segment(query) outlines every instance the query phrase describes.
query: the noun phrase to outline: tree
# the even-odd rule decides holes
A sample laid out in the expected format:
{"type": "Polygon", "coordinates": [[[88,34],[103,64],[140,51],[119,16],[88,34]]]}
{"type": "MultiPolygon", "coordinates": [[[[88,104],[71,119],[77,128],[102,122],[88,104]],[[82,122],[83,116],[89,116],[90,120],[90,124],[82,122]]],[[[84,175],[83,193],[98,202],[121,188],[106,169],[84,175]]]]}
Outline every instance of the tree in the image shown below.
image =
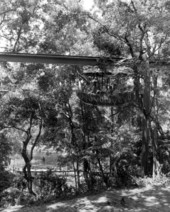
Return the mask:
{"type": "Polygon", "coordinates": [[[77,188],[80,188],[80,171],[82,166],[85,180],[89,190],[93,186],[93,169],[99,171],[103,183],[108,187],[108,181],[106,173],[108,170],[118,176],[119,170],[116,168],[127,167],[128,162],[133,165],[134,156],[131,152],[136,152],[136,145],[142,141],[142,147],[139,148],[137,157],[142,168],[142,174],[155,176],[160,170],[160,162],[164,160],[160,155],[165,138],[169,139],[168,134],[164,129],[163,123],[167,121],[167,115],[170,108],[166,105],[165,94],[169,85],[169,75],[166,71],[169,57],[169,3],[165,1],[134,0],[128,1],[94,1],[98,10],[93,13],[84,12],[80,2],[76,0],[69,9],[69,1],[58,1],[52,0],[47,2],[43,1],[14,1],[7,5],[7,1],[3,0],[0,14],[2,30],[1,35],[11,44],[7,51],[37,53],[41,53],[106,56],[114,63],[114,67],[109,66],[103,57],[99,62],[98,67],[59,66],[36,64],[16,64],[4,63],[0,73],[8,72],[8,76],[2,77],[1,83],[2,87],[10,91],[2,98],[1,118],[2,128],[7,129],[10,134],[15,131],[21,131],[18,134],[23,142],[22,155],[25,161],[24,173],[28,183],[29,192],[33,193],[32,188],[31,163],[35,146],[43,139],[47,145],[55,146],[58,154],[66,153],[65,161],[73,162],[77,188]],[[160,86],[160,81],[165,84],[160,86]]]}
{"type": "Polygon", "coordinates": [[[1,177],[0,180],[0,192],[1,192],[10,186],[11,182],[11,177],[7,170],[6,172],[6,167],[8,166],[10,162],[10,158],[12,151],[12,145],[8,139],[5,135],[5,130],[3,133],[1,130],[0,137],[0,173],[1,177]]]}
{"type": "MultiPolygon", "coordinates": [[[[143,114],[143,135],[142,139],[143,143],[143,150],[141,163],[143,168],[143,174],[147,175],[149,174],[148,163],[148,150],[151,139],[152,129],[151,122],[158,124],[155,119],[151,119],[151,117],[156,116],[152,103],[153,99],[152,91],[153,93],[153,83],[157,69],[153,64],[160,63],[159,69],[161,69],[162,59],[166,61],[167,55],[163,53],[166,45],[169,41],[169,26],[167,25],[169,22],[169,12],[166,5],[167,5],[166,1],[131,1],[127,2],[119,0],[115,2],[103,2],[96,1],[97,6],[99,7],[102,16],[100,17],[89,15],[93,21],[97,24],[94,35],[94,41],[98,48],[110,55],[111,58],[116,53],[130,59],[124,60],[119,65],[131,67],[133,71],[134,89],[135,97],[136,95],[137,106],[143,114]]],[[[156,145],[153,143],[152,147],[155,152],[156,145]]],[[[159,130],[156,128],[156,132],[159,134],[159,130]]],[[[154,161],[156,160],[156,156],[154,153],[154,161]]],[[[156,142],[156,136],[153,142],[156,142]]]]}
{"type": "Polygon", "coordinates": [[[32,189],[32,183],[33,179],[31,173],[31,162],[33,158],[33,152],[35,147],[38,143],[42,132],[43,123],[42,114],[42,107],[41,109],[42,102],[35,96],[26,95],[26,96],[22,95],[24,96],[17,97],[13,96],[3,105],[3,109],[1,111],[1,128],[4,129],[14,129],[14,130],[22,132],[22,137],[21,135],[22,143],[22,148],[21,153],[25,163],[23,170],[24,176],[27,181],[28,185],[28,189],[30,193],[35,195],[35,194],[32,189]]]}
{"type": "MultiPolygon", "coordinates": [[[[72,126],[72,120],[70,107],[67,100],[68,100],[67,96],[72,95],[72,89],[70,82],[63,80],[64,89],[59,89],[62,87],[55,88],[56,92],[51,91],[54,87],[53,82],[55,83],[55,68],[59,73],[59,68],[54,67],[49,69],[50,66],[21,64],[13,65],[6,63],[4,65],[4,69],[9,70],[12,81],[12,85],[9,91],[13,89],[14,97],[8,98],[7,95],[1,112],[7,123],[2,123],[2,129],[7,128],[11,134],[10,129],[22,132],[21,137],[23,140],[22,153],[25,163],[23,171],[28,184],[29,193],[35,194],[32,189],[31,161],[33,158],[33,152],[35,147],[39,141],[42,133],[42,128],[50,129],[56,127],[57,120],[55,116],[57,114],[56,109],[56,105],[62,106],[70,128],[72,138],[72,142],[74,142],[74,134],[72,126]],[[46,101],[50,101],[50,106],[48,106],[46,101]],[[31,143],[32,145],[30,151],[28,151],[31,143]],[[32,95],[35,91],[36,95],[32,95]],[[56,97],[58,93],[60,97],[56,97]]],[[[69,12],[67,5],[68,1],[59,2],[53,1],[46,3],[40,0],[41,1],[14,1],[9,3],[8,7],[2,7],[2,16],[5,14],[9,18],[6,22],[2,17],[4,29],[1,34],[5,38],[6,44],[6,49],[10,52],[25,52],[58,53],[58,54],[78,51],[77,49],[81,50],[81,44],[85,42],[80,40],[80,45],[77,45],[77,35],[86,39],[87,35],[86,19],[82,16],[79,16],[80,6],[76,3],[69,12]],[[74,25],[75,29],[70,25],[74,25]]],[[[6,5],[7,1],[3,0],[2,4],[6,5]]]]}

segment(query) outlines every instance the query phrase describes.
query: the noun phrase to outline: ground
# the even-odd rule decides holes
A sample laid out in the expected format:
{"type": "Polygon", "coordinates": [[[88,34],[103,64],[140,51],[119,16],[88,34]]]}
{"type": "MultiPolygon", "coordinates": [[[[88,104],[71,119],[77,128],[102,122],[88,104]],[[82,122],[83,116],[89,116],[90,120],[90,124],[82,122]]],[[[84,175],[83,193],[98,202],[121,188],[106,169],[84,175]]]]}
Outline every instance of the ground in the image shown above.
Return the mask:
{"type": "MultiPolygon", "coordinates": [[[[111,201],[111,207],[113,207],[115,212],[159,212],[170,212],[170,186],[147,186],[149,187],[142,188],[118,190],[110,190],[94,195],[89,195],[85,197],[81,197],[70,200],[57,202],[57,201],[50,204],[45,204],[37,206],[28,207],[18,206],[10,207],[6,209],[0,209],[0,212],[68,212],[73,212],[71,211],[78,212],[90,212],[105,211],[101,209],[106,207],[107,201],[111,201]],[[123,201],[121,201],[123,196],[123,201]]],[[[49,154],[49,155],[44,152],[35,151],[35,155],[34,160],[32,164],[35,168],[55,168],[57,154],[49,154]],[[46,158],[45,163],[43,163],[42,159],[43,155],[46,158]]],[[[23,160],[20,156],[15,157],[11,161],[11,169],[22,168],[23,164],[23,160]]]]}
{"type": "Polygon", "coordinates": [[[42,205],[29,207],[17,206],[10,207],[6,209],[1,209],[0,212],[70,212],[74,211],[81,212],[92,212],[103,211],[107,204],[107,200],[111,202],[111,206],[108,207],[114,207],[114,212],[154,212],[170,212],[170,186],[150,186],[143,188],[116,190],[108,190],[95,195],[90,195],[85,197],[81,197],[70,200],[57,202],[57,201],[50,204],[46,204],[42,205]]]}

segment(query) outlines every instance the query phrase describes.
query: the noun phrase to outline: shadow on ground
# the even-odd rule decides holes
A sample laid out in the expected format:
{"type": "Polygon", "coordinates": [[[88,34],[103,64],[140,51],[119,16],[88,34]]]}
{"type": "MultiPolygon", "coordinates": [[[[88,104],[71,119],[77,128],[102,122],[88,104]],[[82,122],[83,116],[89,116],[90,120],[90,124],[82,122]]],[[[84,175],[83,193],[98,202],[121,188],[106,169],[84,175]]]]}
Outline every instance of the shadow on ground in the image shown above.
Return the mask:
{"type": "Polygon", "coordinates": [[[165,187],[157,186],[153,187],[149,187],[137,189],[125,190],[112,190],[103,192],[99,194],[94,195],[90,195],[85,197],[76,198],[72,200],[63,201],[49,204],[48,205],[44,205],[29,207],[16,206],[1,210],[1,212],[73,212],[71,211],[78,212],[96,212],[100,210],[105,207],[108,201],[110,201],[112,207],[114,207],[114,212],[119,212],[123,211],[126,212],[130,211],[137,212],[170,212],[170,186],[165,187]]]}

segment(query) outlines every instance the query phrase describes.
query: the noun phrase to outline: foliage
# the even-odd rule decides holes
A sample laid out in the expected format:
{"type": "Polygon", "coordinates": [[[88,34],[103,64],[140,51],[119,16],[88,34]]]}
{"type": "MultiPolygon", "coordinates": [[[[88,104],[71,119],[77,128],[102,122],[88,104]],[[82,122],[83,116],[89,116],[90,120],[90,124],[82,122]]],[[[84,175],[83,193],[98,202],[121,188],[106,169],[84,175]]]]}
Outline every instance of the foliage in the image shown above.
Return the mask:
{"type": "Polygon", "coordinates": [[[36,183],[37,191],[39,198],[40,199],[44,201],[48,201],[54,198],[57,199],[55,198],[65,197],[69,195],[73,195],[72,192],[72,187],[67,185],[67,180],[63,177],[58,176],[50,169],[45,172],[41,173],[38,177],[37,175],[36,183]]]}
{"type": "Polygon", "coordinates": [[[5,207],[17,205],[28,205],[32,204],[36,202],[35,198],[29,193],[25,191],[21,191],[18,189],[14,187],[9,187],[8,189],[4,190],[2,194],[2,198],[1,203],[3,207],[5,207]]]}
{"type": "Polygon", "coordinates": [[[170,182],[168,177],[167,177],[163,174],[159,176],[158,176],[155,178],[154,179],[149,177],[139,178],[134,177],[134,180],[139,187],[155,186],[168,186],[170,182]]]}
{"type": "Polygon", "coordinates": [[[4,190],[1,194],[1,204],[3,207],[14,206],[16,203],[16,199],[20,196],[21,192],[17,189],[13,187],[9,187],[8,189],[4,190]]]}
{"type": "Polygon", "coordinates": [[[15,174],[15,176],[12,182],[13,187],[19,189],[21,192],[26,189],[26,180],[24,178],[23,174],[15,174]]]}
{"type": "MultiPolygon", "coordinates": [[[[9,185],[2,193],[2,198],[1,203],[4,207],[5,206],[20,204],[24,204],[27,202],[23,200],[26,198],[24,197],[28,196],[28,195],[25,189],[26,189],[26,181],[23,176],[23,175],[15,173],[16,174],[12,174],[12,178],[7,177],[8,180],[10,180],[10,184],[9,185]]],[[[28,200],[27,203],[29,202],[28,200]]]]}
{"type": "MultiPolygon", "coordinates": [[[[40,198],[46,200],[52,196],[56,198],[74,193],[67,183],[65,178],[57,176],[50,170],[46,173],[42,173],[35,182],[31,175],[31,162],[34,156],[34,148],[42,143],[49,147],[54,147],[58,156],[58,163],[73,167],[76,191],[85,191],[99,188],[101,186],[107,187],[116,182],[117,186],[127,186],[141,183],[142,179],[137,177],[146,175],[151,176],[156,180],[155,175],[162,176],[159,172],[168,173],[170,169],[169,150],[168,144],[170,138],[168,130],[169,126],[169,87],[170,83],[167,65],[169,59],[170,27],[169,1],[163,0],[152,1],[140,0],[122,1],[118,0],[112,1],[94,1],[95,6],[91,12],[84,12],[80,1],[56,0],[44,1],[40,0],[36,1],[12,1],[2,0],[0,9],[1,29],[0,35],[6,42],[5,49],[9,52],[42,53],[73,55],[81,55],[108,56],[115,66],[111,67],[103,60],[99,61],[98,67],[86,67],[71,65],[60,66],[45,64],[13,64],[6,62],[2,63],[0,80],[2,88],[8,90],[2,95],[0,113],[0,127],[4,133],[0,134],[0,168],[3,172],[8,163],[8,157],[11,151],[9,140],[19,140],[18,145],[13,145],[13,152],[19,151],[25,160],[24,173],[27,186],[36,184],[40,198]],[[96,95],[102,101],[113,97],[114,104],[109,107],[105,104],[101,107],[79,98],[78,92],[84,92],[86,99],[96,95]],[[84,180],[82,184],[80,174],[82,170],[84,180]],[[115,57],[121,59],[119,62],[114,61],[115,57]]],[[[23,191],[24,180],[19,177],[16,181],[16,187],[23,191]]],[[[8,181],[4,184],[0,182],[2,186],[2,190],[8,186],[8,181]]],[[[148,177],[142,183],[151,184],[148,177]]],[[[6,171],[2,175],[6,176],[6,171]]]]}
{"type": "MultiPolygon", "coordinates": [[[[11,144],[3,132],[2,134],[1,132],[0,137],[0,177],[0,194],[6,189],[11,186],[12,179],[14,175],[4,169],[9,165],[10,161],[10,155],[12,151],[11,144]]],[[[1,199],[3,195],[1,196],[0,197],[0,202],[1,200],[1,199]]]]}
{"type": "Polygon", "coordinates": [[[14,176],[13,174],[7,171],[5,171],[1,170],[0,173],[1,176],[0,181],[0,193],[4,192],[3,191],[13,185],[12,184],[12,183],[14,176]]]}
{"type": "Polygon", "coordinates": [[[10,157],[9,159],[12,150],[11,145],[11,144],[8,139],[5,135],[5,133],[0,133],[0,170],[3,171],[8,165],[10,161],[10,157]]]}

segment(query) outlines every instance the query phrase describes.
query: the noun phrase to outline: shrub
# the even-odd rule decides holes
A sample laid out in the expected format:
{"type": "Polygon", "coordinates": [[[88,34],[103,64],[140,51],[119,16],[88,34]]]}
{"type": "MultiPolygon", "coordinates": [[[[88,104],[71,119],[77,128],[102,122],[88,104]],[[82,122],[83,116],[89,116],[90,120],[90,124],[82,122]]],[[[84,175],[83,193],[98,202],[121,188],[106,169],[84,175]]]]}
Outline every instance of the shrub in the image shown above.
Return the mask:
{"type": "Polygon", "coordinates": [[[169,181],[170,183],[168,176],[167,178],[164,174],[160,174],[162,175],[159,175],[154,178],[147,177],[141,178],[142,177],[138,178],[133,177],[135,178],[134,179],[136,183],[139,187],[155,186],[161,185],[165,185],[169,184],[169,181]]]}
{"type": "Polygon", "coordinates": [[[47,201],[54,197],[57,198],[65,196],[67,196],[71,193],[72,189],[67,185],[67,181],[66,178],[58,176],[50,169],[46,172],[44,172],[40,174],[37,178],[35,183],[38,190],[37,192],[39,196],[39,198],[44,200],[47,201]]]}
{"type": "Polygon", "coordinates": [[[136,184],[133,177],[138,177],[140,174],[140,168],[138,164],[137,164],[134,156],[132,155],[134,154],[125,153],[127,154],[123,154],[119,160],[116,165],[117,171],[116,175],[115,176],[115,182],[116,186],[120,187],[124,187],[124,186],[128,187],[132,186],[136,186],[136,184]]]}
{"type": "Polygon", "coordinates": [[[0,193],[4,192],[3,191],[11,186],[13,178],[14,178],[14,175],[11,173],[7,171],[3,170],[1,171],[0,172],[0,193]]]}
{"type": "Polygon", "coordinates": [[[26,205],[34,203],[36,200],[34,196],[30,194],[26,191],[22,191],[16,188],[12,187],[11,187],[7,189],[2,192],[1,206],[5,207],[9,206],[20,205],[26,205]]]}
{"type": "Polygon", "coordinates": [[[24,204],[26,203],[25,199],[29,199],[26,197],[28,196],[25,191],[25,194],[23,191],[26,187],[26,182],[24,178],[21,174],[14,174],[16,175],[6,172],[2,172],[6,174],[4,176],[2,173],[3,178],[0,178],[0,182],[2,182],[3,188],[3,192],[2,190],[0,198],[1,200],[1,206],[5,206],[14,205],[19,203],[20,204],[24,204]],[[3,181],[1,180],[4,179],[3,181]]]}
{"type": "Polygon", "coordinates": [[[11,187],[10,187],[2,192],[1,205],[5,207],[9,206],[13,205],[12,206],[16,204],[16,201],[21,193],[19,190],[19,189],[11,187]]]}
{"type": "Polygon", "coordinates": [[[20,191],[24,191],[22,190],[26,189],[27,182],[26,181],[23,175],[24,174],[16,174],[14,178],[12,183],[13,187],[19,189],[20,191]]]}

